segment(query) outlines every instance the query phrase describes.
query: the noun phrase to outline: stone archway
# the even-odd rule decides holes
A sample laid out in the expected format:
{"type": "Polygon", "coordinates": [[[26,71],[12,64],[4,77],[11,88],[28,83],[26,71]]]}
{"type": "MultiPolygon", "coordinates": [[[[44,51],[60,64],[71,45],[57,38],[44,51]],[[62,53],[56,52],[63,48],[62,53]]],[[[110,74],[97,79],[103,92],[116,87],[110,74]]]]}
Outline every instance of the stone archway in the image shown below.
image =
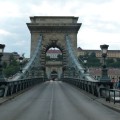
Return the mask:
{"type": "Polygon", "coordinates": [[[57,71],[53,70],[51,73],[51,79],[54,80],[58,79],[58,75],[57,71]]]}
{"type": "Polygon", "coordinates": [[[52,78],[50,76],[50,71],[51,73],[52,69],[56,69],[57,73],[58,73],[58,77],[57,77],[59,80],[62,74],[62,70],[65,66],[66,68],[67,62],[66,64],[67,59],[65,50],[64,46],[63,46],[58,42],[54,40],[55,41],[51,40],[50,41],[47,45],[44,45],[43,48],[45,49],[42,49],[42,53],[41,56],[42,60],[41,58],[42,65],[46,67],[46,73],[48,77],[48,79],[52,78]],[[52,48],[50,47],[55,47],[59,49],[60,49],[60,50],[62,53],[62,55],[64,59],[62,60],[62,64],[59,63],[55,64],[53,64],[57,62],[53,62],[52,66],[49,65],[49,68],[46,64],[46,60],[45,59],[46,53],[49,48],[52,48]]]}
{"type": "Polygon", "coordinates": [[[45,65],[45,61],[46,63],[45,59],[46,53],[48,49],[52,47],[56,47],[61,50],[63,58],[62,65],[62,67],[65,67],[67,63],[66,64],[67,59],[66,50],[64,47],[65,46],[63,46],[56,40],[50,40],[48,44],[43,45],[43,47],[41,57],[41,62],[44,67],[45,65]]]}

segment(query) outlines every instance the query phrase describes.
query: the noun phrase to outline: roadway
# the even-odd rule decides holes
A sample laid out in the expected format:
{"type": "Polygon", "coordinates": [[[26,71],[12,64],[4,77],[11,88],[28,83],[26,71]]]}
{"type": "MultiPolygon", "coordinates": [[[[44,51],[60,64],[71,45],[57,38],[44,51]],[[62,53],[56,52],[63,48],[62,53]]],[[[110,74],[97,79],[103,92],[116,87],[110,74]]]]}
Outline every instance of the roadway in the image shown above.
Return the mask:
{"type": "Polygon", "coordinates": [[[0,120],[119,120],[120,118],[120,114],[104,106],[96,101],[91,99],[82,93],[81,94],[80,89],[78,89],[66,83],[61,82],[57,81],[49,81],[51,82],[46,82],[39,85],[35,86],[29,90],[9,101],[1,105],[0,106],[0,120]]]}

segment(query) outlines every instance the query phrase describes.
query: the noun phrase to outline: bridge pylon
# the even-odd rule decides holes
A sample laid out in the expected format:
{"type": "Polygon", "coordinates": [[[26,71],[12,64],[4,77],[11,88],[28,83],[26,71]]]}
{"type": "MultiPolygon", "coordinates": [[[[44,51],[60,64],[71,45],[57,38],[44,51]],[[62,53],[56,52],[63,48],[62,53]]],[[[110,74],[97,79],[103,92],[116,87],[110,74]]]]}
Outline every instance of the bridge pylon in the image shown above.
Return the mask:
{"type": "MultiPolygon", "coordinates": [[[[75,54],[77,54],[77,35],[79,28],[80,30],[81,24],[82,23],[77,23],[78,19],[78,17],[70,16],[32,16],[34,17],[30,17],[31,22],[29,23],[27,23],[27,25],[30,31],[31,35],[31,56],[33,55],[35,48],[37,44],[37,40],[39,36],[39,34],[42,34],[42,42],[41,47],[42,47],[41,51],[40,60],[42,66],[46,67],[46,62],[45,58],[47,50],[52,47],[54,48],[56,47],[61,50],[63,56],[62,67],[62,68],[66,68],[66,66],[68,66],[69,61],[66,47],[66,35],[69,35],[71,39],[72,44],[72,48],[73,48],[75,52],[76,50],[75,54]]],[[[67,72],[64,73],[67,74],[67,72]]]]}

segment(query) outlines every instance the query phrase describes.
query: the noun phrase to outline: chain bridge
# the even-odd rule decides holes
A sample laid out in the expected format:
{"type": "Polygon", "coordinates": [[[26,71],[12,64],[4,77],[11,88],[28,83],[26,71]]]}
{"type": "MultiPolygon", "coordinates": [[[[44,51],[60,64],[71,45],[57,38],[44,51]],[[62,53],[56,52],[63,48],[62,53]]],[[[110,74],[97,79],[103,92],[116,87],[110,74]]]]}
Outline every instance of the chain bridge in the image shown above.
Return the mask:
{"type": "Polygon", "coordinates": [[[88,120],[86,119],[93,120],[105,120],[107,119],[112,120],[116,120],[120,115],[119,115],[113,111],[106,108],[86,97],[79,91],[86,91],[87,94],[90,94],[98,98],[103,97],[104,90],[112,88],[112,85],[110,81],[99,81],[94,78],[89,72],[90,71],[85,71],[85,66],[78,61],[77,54],[77,34],[82,24],[77,22],[79,17],[67,16],[68,17],[62,16],[35,16],[30,18],[31,22],[27,24],[29,30],[31,34],[31,49],[30,53],[31,53],[29,62],[22,68],[22,72],[17,73],[13,79],[9,80],[1,79],[0,84],[0,94],[1,98],[6,98],[6,97],[21,93],[21,91],[26,91],[11,101],[11,103],[8,103],[0,107],[0,120],[24,120],[22,119],[37,120],[39,119],[44,120],[74,120],[72,119],[79,120],[88,120]],[[62,61],[61,68],[60,77],[59,81],[51,81],[48,77],[46,71],[47,71],[46,66],[46,53],[51,47],[60,49],[62,53],[63,60],[62,61]],[[8,108],[8,112],[6,116],[5,114],[6,108],[8,108]],[[115,114],[117,116],[112,116],[111,113],[115,114]]]}

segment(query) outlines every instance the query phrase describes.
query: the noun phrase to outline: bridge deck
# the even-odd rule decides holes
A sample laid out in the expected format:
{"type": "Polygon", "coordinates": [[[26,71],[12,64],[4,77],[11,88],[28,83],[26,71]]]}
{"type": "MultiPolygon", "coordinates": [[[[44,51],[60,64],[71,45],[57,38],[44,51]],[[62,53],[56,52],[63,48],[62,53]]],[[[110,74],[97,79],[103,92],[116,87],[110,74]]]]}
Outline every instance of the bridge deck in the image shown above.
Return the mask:
{"type": "Polygon", "coordinates": [[[102,105],[91,99],[82,93],[81,93],[79,89],[77,89],[74,87],[62,82],[54,81],[49,81],[51,82],[46,82],[36,86],[24,93],[13,99],[8,102],[5,103],[0,106],[0,120],[89,120],[117,120],[120,118],[120,114],[102,105]]]}

